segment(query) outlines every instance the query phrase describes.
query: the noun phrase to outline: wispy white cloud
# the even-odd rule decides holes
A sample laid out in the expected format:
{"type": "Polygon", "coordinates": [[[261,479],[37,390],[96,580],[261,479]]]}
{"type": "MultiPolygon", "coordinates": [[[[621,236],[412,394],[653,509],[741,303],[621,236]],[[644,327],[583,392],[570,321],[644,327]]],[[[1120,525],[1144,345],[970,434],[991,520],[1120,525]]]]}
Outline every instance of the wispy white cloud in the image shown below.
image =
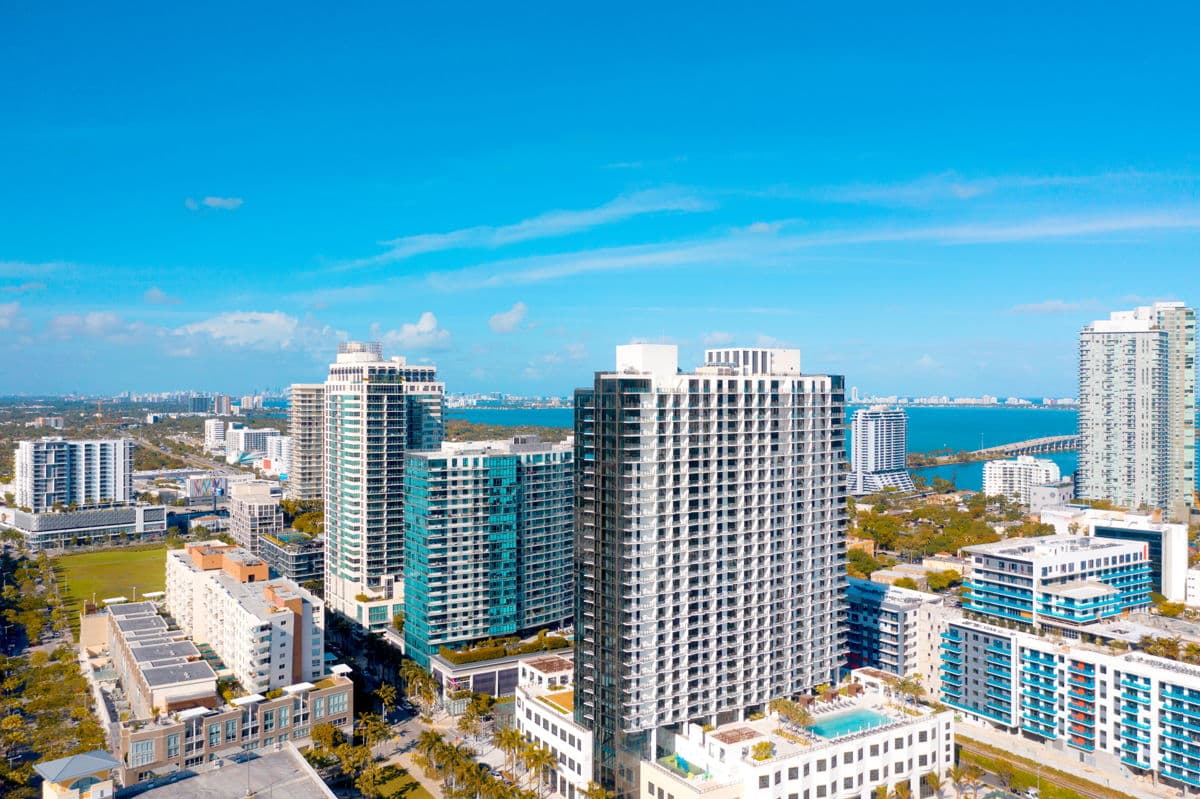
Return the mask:
{"type": "Polygon", "coordinates": [[[372,326],[372,336],[383,342],[386,349],[414,350],[443,349],[449,345],[451,336],[449,331],[440,326],[434,313],[426,311],[413,323],[403,323],[399,329],[383,332],[379,325],[372,326]]]}
{"type": "Polygon", "coordinates": [[[766,236],[746,236],[739,233],[659,244],[633,245],[503,260],[458,270],[431,273],[427,278],[432,287],[447,291],[533,284],[591,273],[713,266],[732,267],[797,266],[797,259],[806,251],[819,251],[826,248],[904,242],[944,246],[1017,243],[1135,232],[1156,232],[1200,229],[1200,209],[1190,207],[1123,211],[1089,215],[1033,217],[1025,220],[961,223],[956,225],[899,227],[795,233],[766,236]]]}
{"type": "Polygon", "coordinates": [[[143,299],[146,303],[163,305],[178,304],[182,301],[179,298],[168,294],[157,287],[150,287],[143,295],[143,299]]]}
{"type": "Polygon", "coordinates": [[[1104,184],[1176,179],[1180,176],[1131,171],[1127,171],[1082,175],[1017,175],[969,177],[950,171],[920,177],[912,180],[878,184],[862,183],[822,187],[807,192],[812,198],[835,202],[906,206],[920,206],[941,201],[966,201],[989,195],[1104,184]]]}
{"type": "Polygon", "coordinates": [[[1088,300],[1066,301],[1058,299],[1051,299],[1033,303],[1017,305],[1010,309],[1011,313],[1026,314],[1048,314],[1075,313],[1100,309],[1100,303],[1094,300],[1088,300]]]}
{"type": "Polygon", "coordinates": [[[185,200],[184,204],[188,210],[197,211],[205,208],[210,209],[231,211],[239,209],[244,203],[244,199],[240,197],[207,196],[198,200],[190,197],[185,200]]]}
{"type": "Polygon", "coordinates": [[[711,209],[713,205],[689,190],[674,188],[664,188],[623,195],[597,207],[578,210],[554,210],[506,226],[478,226],[441,233],[411,235],[381,242],[388,250],[380,254],[342,264],[338,268],[353,268],[382,265],[427,253],[468,248],[492,249],[522,242],[566,235],[644,215],[668,212],[697,212],[711,209]]]}
{"type": "Polygon", "coordinates": [[[22,314],[19,302],[14,301],[9,303],[0,303],[0,331],[13,332],[19,331],[27,329],[28,325],[27,321],[22,314]]]}
{"type": "Polygon", "coordinates": [[[46,283],[39,281],[28,281],[20,284],[8,286],[0,286],[0,292],[15,294],[27,293],[46,289],[46,283]]]}
{"type": "Polygon", "coordinates": [[[496,313],[489,320],[489,326],[493,332],[502,333],[510,333],[515,331],[526,317],[528,308],[524,302],[517,302],[510,310],[496,313]]]}
{"type": "Polygon", "coordinates": [[[63,261],[44,262],[35,262],[4,260],[0,260],[0,277],[6,277],[27,278],[33,275],[40,275],[60,270],[74,265],[63,261]]]}
{"type": "Polygon", "coordinates": [[[247,312],[237,311],[223,313],[204,320],[179,327],[176,332],[191,335],[205,335],[216,341],[226,345],[259,349],[288,349],[297,342],[300,322],[296,317],[282,312],[247,312]]]}
{"type": "Polygon", "coordinates": [[[160,334],[162,330],[138,321],[130,321],[115,313],[107,311],[92,311],[80,314],[62,314],[51,318],[47,324],[46,331],[50,336],[60,339],[83,337],[113,341],[129,341],[138,336],[160,334]]]}

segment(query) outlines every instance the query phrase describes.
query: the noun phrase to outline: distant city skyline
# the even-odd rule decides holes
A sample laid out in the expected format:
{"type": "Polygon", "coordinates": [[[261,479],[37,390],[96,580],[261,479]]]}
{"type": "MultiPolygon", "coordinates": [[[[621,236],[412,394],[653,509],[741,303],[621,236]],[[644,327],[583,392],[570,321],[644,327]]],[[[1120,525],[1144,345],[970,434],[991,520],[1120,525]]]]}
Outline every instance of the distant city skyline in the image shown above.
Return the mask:
{"type": "Polygon", "coordinates": [[[1074,395],[1077,332],[1099,314],[1158,298],[1190,301],[1200,240],[1199,170],[1192,142],[1200,139],[1200,108],[1190,102],[1198,72],[1182,10],[1089,14],[1086,37],[1070,10],[1039,9],[1036,26],[1017,13],[942,11],[768,8],[740,17],[691,6],[685,12],[638,9],[636,25],[622,15],[480,7],[467,14],[402,7],[328,16],[239,8],[236,26],[215,9],[158,8],[131,20],[102,9],[41,6],[7,14],[4,36],[10,79],[0,91],[7,119],[0,137],[0,336],[4,392],[114,392],[133,386],[304,382],[321,379],[340,339],[382,339],[389,351],[437,363],[449,389],[561,394],[589,382],[617,343],[669,340],[693,363],[707,345],[784,343],[802,349],[802,369],[901,394],[1074,395]]]}

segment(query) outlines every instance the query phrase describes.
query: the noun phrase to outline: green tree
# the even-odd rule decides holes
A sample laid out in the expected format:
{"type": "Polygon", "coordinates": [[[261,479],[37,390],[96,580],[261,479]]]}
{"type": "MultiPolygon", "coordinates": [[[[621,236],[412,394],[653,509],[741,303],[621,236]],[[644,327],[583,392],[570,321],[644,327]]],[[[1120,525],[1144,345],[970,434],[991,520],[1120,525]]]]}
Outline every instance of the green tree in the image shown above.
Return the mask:
{"type": "Polygon", "coordinates": [[[894,587],[914,590],[919,590],[919,586],[913,578],[905,576],[895,580],[892,584],[894,587]]]}
{"type": "Polygon", "coordinates": [[[380,768],[373,764],[361,771],[355,779],[354,786],[363,796],[369,799],[376,799],[383,796],[383,787],[386,782],[380,768]]]}
{"type": "Polygon", "coordinates": [[[332,750],[344,742],[344,736],[340,730],[332,724],[326,722],[322,722],[313,726],[311,733],[311,737],[314,744],[319,748],[326,750],[332,750]]]}
{"type": "Polygon", "coordinates": [[[936,592],[941,592],[958,585],[962,583],[962,574],[956,570],[946,570],[927,573],[927,583],[930,590],[936,592]]]}
{"type": "Polygon", "coordinates": [[[954,482],[941,477],[934,477],[931,486],[934,493],[939,494],[946,494],[951,493],[957,489],[954,482]]]}
{"type": "Polygon", "coordinates": [[[935,797],[941,797],[943,787],[947,784],[947,779],[943,777],[935,771],[930,771],[923,775],[922,781],[928,791],[935,797]]]}

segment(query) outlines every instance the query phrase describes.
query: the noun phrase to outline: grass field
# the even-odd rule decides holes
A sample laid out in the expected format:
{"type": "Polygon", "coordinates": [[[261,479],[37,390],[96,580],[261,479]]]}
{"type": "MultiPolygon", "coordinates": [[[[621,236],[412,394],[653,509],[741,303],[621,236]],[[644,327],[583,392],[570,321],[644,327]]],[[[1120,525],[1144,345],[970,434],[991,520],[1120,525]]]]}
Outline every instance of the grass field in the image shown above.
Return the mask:
{"type": "Polygon", "coordinates": [[[54,560],[54,569],[64,604],[72,614],[74,627],[78,628],[78,614],[84,600],[90,600],[94,595],[97,601],[114,596],[125,596],[131,599],[134,590],[139,594],[163,590],[165,582],[165,545],[146,547],[129,547],[61,556],[54,560]]]}

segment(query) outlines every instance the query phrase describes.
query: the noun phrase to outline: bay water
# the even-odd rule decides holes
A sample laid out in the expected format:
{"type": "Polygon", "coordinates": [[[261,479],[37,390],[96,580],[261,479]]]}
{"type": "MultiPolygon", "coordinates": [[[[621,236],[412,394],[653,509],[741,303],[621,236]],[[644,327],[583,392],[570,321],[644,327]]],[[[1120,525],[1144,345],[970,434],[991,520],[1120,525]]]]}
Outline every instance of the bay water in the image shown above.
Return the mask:
{"type": "MultiPolygon", "coordinates": [[[[910,452],[929,452],[940,449],[972,450],[1047,436],[1070,435],[1077,432],[1077,411],[1072,408],[982,407],[918,407],[905,408],[908,418],[908,448],[910,452]]],[[[526,408],[457,408],[447,410],[447,416],[483,424],[507,426],[527,425],[569,428],[573,426],[573,410],[569,408],[530,409],[526,408]]],[[[933,467],[914,471],[930,482],[935,476],[950,479],[961,489],[978,490],[982,487],[983,462],[933,467]]],[[[1074,472],[1077,462],[1076,452],[1066,452],[1041,456],[1057,462],[1064,477],[1074,472]]],[[[852,406],[847,408],[847,423],[856,408],[852,406]]],[[[848,431],[847,446],[851,443],[848,431]]]]}

